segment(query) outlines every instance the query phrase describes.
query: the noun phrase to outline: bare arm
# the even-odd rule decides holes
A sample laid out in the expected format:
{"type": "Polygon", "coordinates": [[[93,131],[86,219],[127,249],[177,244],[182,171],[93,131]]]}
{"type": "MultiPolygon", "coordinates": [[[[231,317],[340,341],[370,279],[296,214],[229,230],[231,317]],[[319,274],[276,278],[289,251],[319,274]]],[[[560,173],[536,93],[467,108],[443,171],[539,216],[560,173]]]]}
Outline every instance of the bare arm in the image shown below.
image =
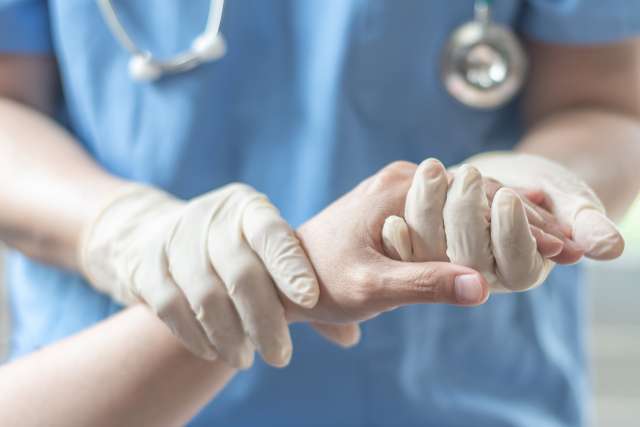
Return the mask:
{"type": "Polygon", "coordinates": [[[53,111],[57,87],[55,64],[50,57],[0,55],[0,206],[0,239],[31,257],[50,263],[76,270],[76,246],[82,225],[96,213],[103,198],[121,184],[120,180],[107,174],[88,156],[74,138],[48,116],[53,111]]]}
{"type": "Polygon", "coordinates": [[[156,317],[142,306],[134,306],[81,333],[0,368],[0,409],[0,425],[130,426],[151,425],[183,425],[196,414],[198,410],[217,394],[232,377],[236,371],[219,361],[206,361],[190,354],[156,317]]]}
{"type": "Polygon", "coordinates": [[[562,163],[588,183],[598,195],[613,218],[620,218],[640,191],[640,101],[640,39],[613,45],[594,47],[572,47],[530,43],[529,50],[533,67],[524,101],[524,106],[530,131],[516,150],[540,155],[562,163]]]}

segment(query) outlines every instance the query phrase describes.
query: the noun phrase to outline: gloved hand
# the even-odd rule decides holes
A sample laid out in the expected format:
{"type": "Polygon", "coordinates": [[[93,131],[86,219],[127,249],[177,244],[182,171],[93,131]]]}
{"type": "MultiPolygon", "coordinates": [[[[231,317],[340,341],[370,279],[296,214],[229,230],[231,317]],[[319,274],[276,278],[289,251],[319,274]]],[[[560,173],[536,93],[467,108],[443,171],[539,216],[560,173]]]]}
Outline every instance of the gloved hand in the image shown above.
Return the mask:
{"type": "MultiPolygon", "coordinates": [[[[414,176],[414,181],[407,195],[405,210],[406,223],[399,217],[388,218],[383,229],[383,240],[388,254],[406,260],[420,261],[431,260],[447,260],[476,269],[486,277],[493,291],[520,291],[529,289],[541,283],[547,276],[554,264],[548,257],[559,253],[551,251],[540,253],[541,241],[557,240],[562,246],[562,241],[544,232],[539,226],[544,226],[543,218],[520,198],[512,189],[502,188],[496,191],[490,207],[480,173],[472,166],[464,165],[453,170],[453,181],[449,189],[446,172],[440,163],[432,159],[422,163],[414,176]]],[[[565,252],[565,262],[577,259],[574,250],[565,252]]]]}
{"type": "MultiPolygon", "coordinates": [[[[186,202],[179,200],[164,192],[141,185],[131,185],[112,197],[101,212],[86,228],[80,248],[80,264],[85,275],[96,288],[124,304],[142,301],[150,306],[180,340],[194,353],[202,357],[212,359],[218,355],[235,367],[246,368],[253,363],[254,344],[268,363],[277,366],[287,365],[292,349],[285,313],[277,291],[303,308],[313,308],[319,297],[319,288],[314,271],[294,233],[265,196],[242,184],[231,184],[186,202]]],[[[336,331],[320,330],[327,336],[336,335],[336,331]]]]}
{"type": "Polygon", "coordinates": [[[570,228],[573,240],[583,248],[587,257],[599,260],[607,260],[619,257],[624,249],[624,240],[614,223],[607,216],[604,206],[591,188],[573,173],[560,164],[536,155],[511,153],[512,152],[493,152],[469,158],[466,163],[475,166],[483,175],[494,178],[508,186],[542,190],[547,196],[544,205],[558,220],[570,228]]]}

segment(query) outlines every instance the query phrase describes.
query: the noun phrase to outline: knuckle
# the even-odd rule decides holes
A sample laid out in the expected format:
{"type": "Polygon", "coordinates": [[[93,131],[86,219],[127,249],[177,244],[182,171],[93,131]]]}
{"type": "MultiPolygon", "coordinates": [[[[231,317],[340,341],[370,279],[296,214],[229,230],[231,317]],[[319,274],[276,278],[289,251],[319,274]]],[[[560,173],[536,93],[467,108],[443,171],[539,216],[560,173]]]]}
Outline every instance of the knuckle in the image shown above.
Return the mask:
{"type": "Polygon", "coordinates": [[[381,172],[395,173],[397,174],[402,173],[408,169],[415,169],[416,165],[411,162],[399,160],[400,161],[393,161],[383,168],[381,172]]]}
{"type": "Polygon", "coordinates": [[[434,269],[429,267],[425,267],[420,269],[412,279],[412,285],[414,288],[422,293],[429,295],[434,295],[437,287],[436,273],[434,269]]]}
{"type": "Polygon", "coordinates": [[[246,184],[238,182],[234,182],[228,184],[221,188],[223,189],[232,192],[238,192],[251,193],[256,191],[250,186],[246,184]]]}
{"type": "Polygon", "coordinates": [[[445,284],[442,280],[434,267],[422,267],[411,279],[409,285],[410,289],[414,292],[421,301],[432,302],[445,302],[451,300],[450,291],[450,287],[445,284]]]}
{"type": "Polygon", "coordinates": [[[373,185],[374,188],[387,188],[405,179],[415,172],[416,165],[410,162],[404,161],[396,161],[389,164],[382,169],[374,176],[373,185]]]}

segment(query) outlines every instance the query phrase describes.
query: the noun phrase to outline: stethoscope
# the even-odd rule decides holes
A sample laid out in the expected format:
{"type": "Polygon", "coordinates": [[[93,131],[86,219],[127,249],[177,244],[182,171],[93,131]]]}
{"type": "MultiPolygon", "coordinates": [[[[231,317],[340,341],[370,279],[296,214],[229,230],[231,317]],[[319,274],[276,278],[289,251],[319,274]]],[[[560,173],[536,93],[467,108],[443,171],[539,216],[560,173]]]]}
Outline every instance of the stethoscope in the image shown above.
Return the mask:
{"type": "MultiPolygon", "coordinates": [[[[522,87],[526,78],[528,63],[526,55],[521,43],[510,28],[493,22],[491,18],[491,0],[474,0],[474,19],[456,29],[450,37],[444,49],[442,61],[442,78],[446,89],[451,96],[467,106],[482,109],[488,109],[500,107],[514,98],[522,87]]],[[[108,27],[122,46],[130,52],[129,73],[135,81],[154,81],[168,75],[182,73],[221,58],[226,52],[226,44],[219,30],[225,0],[210,0],[208,20],[204,32],[194,39],[189,49],[165,60],[158,59],[149,52],[141,49],[131,39],[118,18],[111,0],[97,0],[108,27]]]]}

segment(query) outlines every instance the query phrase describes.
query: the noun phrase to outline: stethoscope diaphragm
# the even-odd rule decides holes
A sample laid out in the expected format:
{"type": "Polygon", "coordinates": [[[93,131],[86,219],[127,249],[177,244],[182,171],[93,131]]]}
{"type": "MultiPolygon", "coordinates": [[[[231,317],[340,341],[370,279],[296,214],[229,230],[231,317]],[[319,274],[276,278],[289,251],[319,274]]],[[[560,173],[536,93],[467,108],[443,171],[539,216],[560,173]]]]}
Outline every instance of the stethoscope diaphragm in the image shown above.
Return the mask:
{"type": "Polygon", "coordinates": [[[442,61],[442,76],[444,85],[451,96],[467,106],[482,109],[488,109],[500,107],[513,99],[523,86],[527,75],[528,62],[524,49],[512,30],[491,21],[489,6],[486,1],[477,0],[475,19],[461,26],[454,31],[444,49],[442,61]]]}

